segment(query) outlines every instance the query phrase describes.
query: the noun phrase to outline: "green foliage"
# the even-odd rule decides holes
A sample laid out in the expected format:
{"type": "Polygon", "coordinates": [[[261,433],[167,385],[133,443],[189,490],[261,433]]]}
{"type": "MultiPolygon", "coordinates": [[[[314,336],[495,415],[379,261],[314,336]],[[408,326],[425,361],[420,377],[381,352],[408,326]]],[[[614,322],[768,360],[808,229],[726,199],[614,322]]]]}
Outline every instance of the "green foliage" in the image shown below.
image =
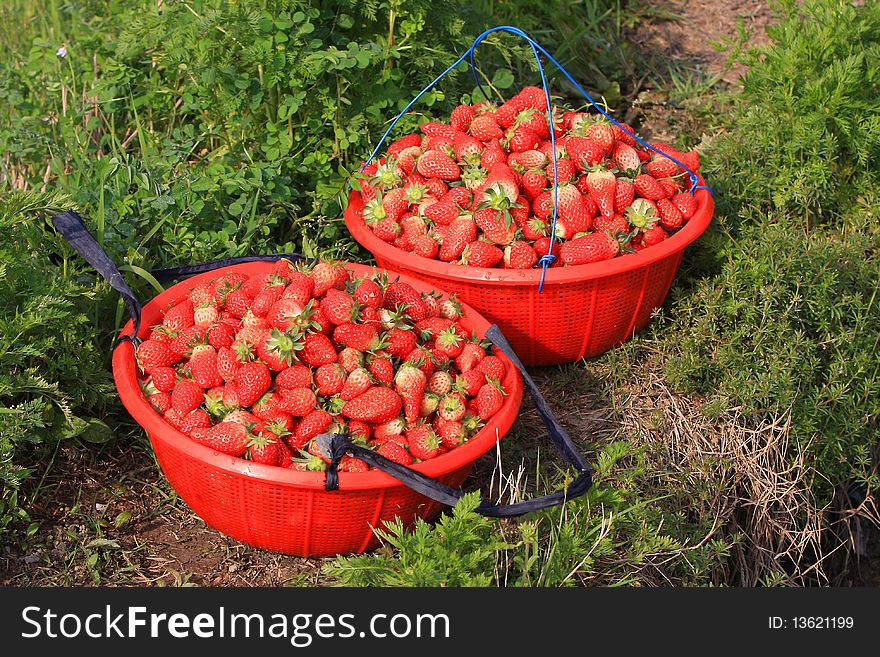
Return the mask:
{"type": "Polygon", "coordinates": [[[880,330],[877,291],[880,286],[880,262],[877,258],[877,242],[856,234],[847,235],[820,229],[807,234],[788,222],[748,228],[727,245],[721,270],[716,277],[700,281],[694,290],[675,298],[672,325],[662,329],[676,338],[667,342],[667,375],[681,389],[719,397],[728,405],[735,403],[754,416],[773,416],[792,409],[793,437],[800,441],[821,476],[815,483],[823,502],[831,495],[830,484],[854,475],[864,480],[870,469],[870,452],[876,441],[876,424],[880,414],[880,364],[876,358],[880,330]]]}
{"type": "Polygon", "coordinates": [[[0,246],[0,481],[4,489],[0,506],[0,532],[16,514],[20,515],[18,487],[33,470],[34,457],[46,457],[61,441],[75,438],[100,444],[112,439],[113,432],[103,420],[115,403],[106,356],[109,344],[96,336],[93,327],[96,297],[93,285],[83,285],[73,276],[64,275],[67,263],[57,261],[57,254],[66,250],[32,216],[35,210],[57,206],[64,201],[59,195],[15,194],[8,195],[0,207],[0,231],[6,236],[0,246]]]}
{"type": "MultiPolygon", "coordinates": [[[[532,513],[516,521],[492,521],[474,512],[479,500],[476,492],[469,494],[434,525],[419,520],[411,534],[405,531],[399,522],[386,530],[376,530],[387,546],[372,554],[337,558],[325,566],[325,571],[342,585],[373,586],[568,586],[587,583],[595,585],[651,585],[661,581],[684,585],[707,585],[722,568],[731,545],[719,539],[707,540],[703,546],[684,551],[693,536],[710,531],[707,518],[691,517],[687,509],[694,509],[700,498],[719,494],[717,490],[700,491],[677,487],[672,492],[657,493],[650,457],[644,449],[635,450],[624,440],[605,444],[596,461],[596,482],[586,496],[570,501],[563,507],[532,513]]],[[[549,490],[564,483],[560,481],[542,481],[539,488],[549,490]]]]}
{"type": "Polygon", "coordinates": [[[780,3],[780,21],[766,30],[773,42],[769,47],[749,49],[741,60],[750,67],[743,79],[744,88],[731,122],[732,134],[717,144],[710,174],[724,205],[742,204],[762,210],[785,211],[798,218],[807,229],[819,223],[876,232],[878,199],[876,190],[880,177],[876,163],[880,153],[880,4],[874,2],[854,3],[843,0],[786,0],[780,3]],[[872,211],[852,214],[854,206],[872,211]]]}

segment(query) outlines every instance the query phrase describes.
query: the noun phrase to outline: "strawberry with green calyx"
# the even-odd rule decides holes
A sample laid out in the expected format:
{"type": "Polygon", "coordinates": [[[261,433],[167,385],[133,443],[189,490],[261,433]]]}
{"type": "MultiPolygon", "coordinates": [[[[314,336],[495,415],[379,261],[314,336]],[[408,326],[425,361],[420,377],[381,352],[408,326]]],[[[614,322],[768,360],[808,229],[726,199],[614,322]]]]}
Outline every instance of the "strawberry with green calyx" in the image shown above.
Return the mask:
{"type": "Polygon", "coordinates": [[[381,347],[382,343],[377,329],[374,324],[359,324],[348,323],[338,325],[334,328],[333,335],[333,341],[345,348],[351,348],[361,352],[365,352],[372,351],[381,347]]]}
{"type": "Polygon", "coordinates": [[[330,288],[342,289],[348,279],[348,274],[341,263],[327,260],[321,260],[315,264],[310,273],[311,277],[314,281],[313,298],[321,298],[330,288]]]}
{"type": "Polygon", "coordinates": [[[453,294],[441,300],[439,310],[441,317],[453,320],[459,319],[463,316],[463,312],[461,304],[458,299],[457,294],[453,294]]]}
{"type": "Polygon", "coordinates": [[[302,449],[297,447],[297,452],[302,456],[295,457],[291,457],[288,468],[303,471],[309,471],[322,472],[327,470],[327,461],[321,456],[302,449]]]}
{"type": "Polygon", "coordinates": [[[479,362],[476,367],[476,370],[482,372],[488,380],[494,379],[499,382],[504,379],[506,372],[506,367],[502,359],[490,354],[486,354],[479,362]]]}
{"type": "Polygon", "coordinates": [[[440,454],[440,440],[429,424],[419,423],[407,429],[405,435],[408,450],[412,456],[422,461],[434,458],[440,454]]]}
{"type": "Polygon", "coordinates": [[[612,156],[618,170],[628,177],[633,177],[640,173],[641,167],[641,161],[636,150],[631,146],[624,143],[617,143],[613,151],[612,156]]]}
{"type": "Polygon", "coordinates": [[[474,397],[482,386],[486,383],[486,374],[475,368],[460,373],[456,378],[454,385],[454,391],[464,396],[470,397],[474,397]]]}
{"type": "Polygon", "coordinates": [[[425,392],[419,407],[419,415],[423,418],[427,418],[434,415],[438,408],[441,397],[433,393],[425,392]]]}
{"type": "Polygon", "coordinates": [[[252,433],[249,438],[246,455],[251,460],[256,463],[268,465],[277,465],[279,458],[279,445],[280,441],[274,433],[267,428],[257,433],[252,433]]]}
{"type": "Polygon", "coordinates": [[[466,399],[460,392],[450,392],[442,397],[439,402],[437,410],[437,416],[448,421],[458,421],[462,419],[466,412],[466,399]]]}
{"type": "Polygon", "coordinates": [[[194,324],[198,326],[209,327],[216,322],[219,317],[219,311],[217,305],[212,299],[199,304],[194,307],[193,316],[194,324]]]}
{"type": "Polygon", "coordinates": [[[616,190],[616,178],[613,172],[599,166],[590,170],[586,178],[586,182],[590,195],[603,216],[609,217],[614,214],[614,205],[616,190]]]}
{"type": "Polygon", "coordinates": [[[461,354],[455,358],[455,364],[460,373],[466,372],[474,368],[484,355],[484,350],[479,344],[472,342],[466,342],[463,346],[461,354]]]}
{"type": "Polygon", "coordinates": [[[278,372],[288,368],[297,361],[297,353],[305,346],[300,334],[287,331],[283,331],[273,328],[265,334],[263,339],[257,343],[256,351],[259,358],[264,361],[271,370],[278,372]]]}
{"type": "Polygon", "coordinates": [[[657,206],[655,203],[645,199],[636,199],[626,210],[624,217],[630,225],[639,230],[650,230],[660,219],[657,206]]]}
{"type": "Polygon", "coordinates": [[[417,322],[425,317],[425,307],[420,293],[408,283],[399,281],[394,281],[387,286],[384,292],[383,308],[397,312],[401,312],[413,322],[417,322]]]}
{"type": "Polygon", "coordinates": [[[209,345],[200,345],[193,349],[192,355],[188,363],[188,368],[194,380],[201,388],[206,389],[221,385],[223,380],[219,372],[218,365],[217,354],[215,349],[209,345]]]}
{"type": "Polygon", "coordinates": [[[456,329],[454,325],[450,325],[439,333],[436,337],[435,341],[436,345],[435,349],[446,356],[448,358],[453,359],[461,353],[464,344],[466,340],[456,329]]]}
{"type": "Polygon", "coordinates": [[[369,186],[381,193],[382,192],[399,187],[403,181],[402,171],[399,166],[398,161],[395,157],[389,156],[385,162],[377,164],[376,173],[367,178],[369,186]]]}
{"type": "Polygon", "coordinates": [[[477,416],[484,421],[490,418],[498,412],[503,405],[504,390],[497,381],[491,380],[482,386],[472,401],[472,407],[475,411],[477,416]]]}

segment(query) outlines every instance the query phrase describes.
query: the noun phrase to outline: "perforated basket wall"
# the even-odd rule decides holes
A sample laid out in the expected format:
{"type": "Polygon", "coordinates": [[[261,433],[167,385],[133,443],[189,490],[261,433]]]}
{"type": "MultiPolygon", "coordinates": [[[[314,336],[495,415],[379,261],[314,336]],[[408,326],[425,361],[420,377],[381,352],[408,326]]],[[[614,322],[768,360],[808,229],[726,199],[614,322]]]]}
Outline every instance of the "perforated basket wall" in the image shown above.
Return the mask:
{"type": "MultiPolygon", "coordinates": [[[[197,443],[167,423],[152,408],[140,391],[133,345],[123,341],[113,353],[113,373],[119,395],[128,412],[147,431],[160,466],[169,483],[191,509],[211,527],[255,547],[299,556],[323,556],[361,552],[378,546],[373,530],[398,516],[409,529],[417,518],[433,518],[443,506],[409,489],[381,471],[339,473],[339,491],[325,491],[323,473],[306,472],[261,465],[219,453],[197,443]]],[[[508,364],[504,387],[508,392],[501,410],[465,444],[437,458],[415,465],[414,469],[454,487],[461,487],[471,470],[475,460],[492,448],[506,433],[516,418],[522,397],[522,380],[512,363],[500,352],[496,354],[508,364]]],[[[272,266],[258,261],[198,275],[176,285],[143,306],[141,337],[145,337],[151,326],[161,322],[161,309],[183,297],[198,280],[210,278],[230,269],[253,275],[272,266]]],[[[462,319],[464,327],[482,336],[491,324],[468,306],[462,319]]],[[[365,275],[371,268],[352,264],[347,266],[358,275],[365,275]]],[[[422,292],[432,289],[429,285],[405,278],[422,292]]],[[[130,334],[134,327],[129,321],[122,334],[130,334]]]]}

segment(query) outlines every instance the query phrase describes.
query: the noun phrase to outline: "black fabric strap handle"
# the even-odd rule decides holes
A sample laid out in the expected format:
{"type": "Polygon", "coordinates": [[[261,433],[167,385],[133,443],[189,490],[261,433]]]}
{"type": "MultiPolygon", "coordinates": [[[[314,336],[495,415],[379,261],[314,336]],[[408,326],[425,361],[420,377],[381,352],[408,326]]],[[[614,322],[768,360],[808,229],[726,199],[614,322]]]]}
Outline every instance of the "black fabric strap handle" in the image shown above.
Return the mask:
{"type": "MultiPolygon", "coordinates": [[[[592,486],[592,470],[557,420],[534,382],[498,327],[493,324],[486,332],[485,337],[494,343],[497,348],[508,357],[518,370],[557,450],[564,460],[579,471],[579,475],[565,488],[535,499],[507,505],[498,505],[483,501],[476,508],[477,512],[489,517],[515,517],[534,511],[560,506],[568,500],[585,494],[592,486]]],[[[323,434],[318,437],[320,450],[331,461],[327,470],[325,486],[328,490],[338,489],[337,466],[341,458],[347,453],[392,476],[408,487],[434,500],[453,507],[466,492],[445,485],[410,468],[394,462],[369,449],[352,443],[346,434],[323,434]]]]}
{"type": "MultiPolygon", "coordinates": [[[[123,298],[133,322],[134,330],[131,336],[120,336],[118,341],[129,340],[137,345],[141,340],[137,337],[141,324],[142,306],[128,285],[117,267],[97,241],[86,228],[81,217],[73,211],[67,211],[53,216],[51,220],[56,229],[65,239],[123,298]]],[[[276,253],[264,255],[235,257],[220,259],[198,264],[157,269],[150,272],[157,280],[162,281],[184,278],[209,271],[247,262],[273,262],[283,258],[295,262],[309,260],[305,256],[295,253],[276,253]]]]}
{"type": "Polygon", "coordinates": [[[53,216],[51,220],[56,229],[75,250],[122,296],[133,322],[134,330],[132,336],[121,336],[120,340],[129,340],[137,344],[140,339],[136,337],[140,329],[142,307],[115,264],[93,236],[87,230],[80,216],[71,210],[53,216]]]}

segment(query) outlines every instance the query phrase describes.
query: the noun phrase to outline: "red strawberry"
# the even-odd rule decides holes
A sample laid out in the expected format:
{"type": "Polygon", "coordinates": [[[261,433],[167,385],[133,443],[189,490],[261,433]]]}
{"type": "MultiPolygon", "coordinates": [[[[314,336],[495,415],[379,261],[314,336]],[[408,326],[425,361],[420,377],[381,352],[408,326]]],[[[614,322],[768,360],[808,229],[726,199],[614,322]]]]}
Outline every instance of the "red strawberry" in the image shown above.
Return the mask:
{"type": "Polygon", "coordinates": [[[317,402],[317,398],[315,393],[311,388],[305,387],[285,389],[281,391],[280,409],[295,417],[303,417],[316,408],[317,402]]]}
{"type": "Polygon", "coordinates": [[[172,365],[180,360],[180,356],[171,349],[169,343],[164,342],[154,339],[148,339],[141,343],[137,348],[137,359],[141,368],[145,373],[149,374],[158,367],[164,367],[172,365]]]}
{"type": "Polygon", "coordinates": [[[185,415],[198,408],[204,399],[204,393],[202,388],[194,381],[190,379],[183,379],[174,388],[171,393],[171,405],[174,410],[185,415]]]}
{"type": "Polygon", "coordinates": [[[161,414],[166,413],[171,407],[171,396],[166,392],[157,392],[148,396],[147,400],[156,411],[161,414]]]}
{"type": "Polygon", "coordinates": [[[407,447],[412,456],[423,461],[434,458],[440,454],[440,439],[434,432],[429,424],[421,423],[407,429],[405,435],[407,443],[407,447]]]}
{"type": "Polygon", "coordinates": [[[278,389],[283,389],[307,388],[313,386],[313,377],[311,369],[301,364],[295,364],[290,367],[277,374],[275,378],[275,384],[278,389]]]}
{"type": "Polygon", "coordinates": [[[569,136],[565,143],[566,150],[571,161],[579,171],[585,172],[602,161],[605,154],[603,147],[594,140],[579,136],[569,136]]]}
{"type": "Polygon", "coordinates": [[[614,202],[616,191],[616,179],[613,173],[602,168],[591,171],[587,176],[587,185],[590,191],[590,195],[598,207],[603,216],[609,217],[614,214],[614,202]]]}
{"type": "Polygon", "coordinates": [[[455,160],[445,153],[439,150],[429,150],[418,158],[417,165],[417,169],[419,173],[427,178],[436,178],[442,180],[454,181],[460,179],[461,171],[455,160]]]}
{"type": "Polygon", "coordinates": [[[485,421],[497,413],[503,405],[503,398],[504,394],[499,384],[491,381],[482,386],[473,400],[473,408],[480,419],[485,421]]]}
{"type": "Polygon", "coordinates": [[[394,372],[394,368],[392,362],[386,358],[374,358],[367,366],[369,373],[380,383],[389,387],[393,384],[394,372]]]}
{"type": "Polygon", "coordinates": [[[301,448],[310,440],[316,436],[326,431],[332,423],[332,416],[324,410],[319,409],[315,409],[302,418],[295,431],[289,439],[289,443],[291,447],[301,448]]]}
{"type": "Polygon", "coordinates": [[[459,131],[466,131],[475,116],[474,110],[469,105],[459,105],[450,113],[450,124],[459,131]]]}
{"type": "Polygon", "coordinates": [[[432,237],[428,235],[422,235],[412,239],[412,253],[425,258],[435,259],[439,252],[439,246],[436,240],[432,237]]]}
{"type": "Polygon", "coordinates": [[[235,331],[231,325],[223,322],[219,322],[212,325],[208,330],[206,336],[210,345],[216,349],[226,347],[230,347],[234,339],[234,335],[235,331]]]}
{"type": "Polygon", "coordinates": [[[194,430],[207,428],[211,426],[211,419],[207,412],[201,408],[197,408],[185,416],[178,428],[183,434],[191,435],[194,430]]]}
{"type": "Polygon", "coordinates": [[[365,369],[361,367],[356,369],[349,374],[339,394],[340,398],[346,401],[350,400],[364,393],[372,384],[371,378],[369,372],[365,369]]]}
{"type": "Polygon", "coordinates": [[[376,281],[370,278],[364,278],[355,281],[355,287],[351,297],[360,305],[366,307],[378,308],[382,306],[383,294],[381,289],[376,281]]]}
{"type": "Polygon", "coordinates": [[[471,136],[483,142],[500,139],[502,138],[504,134],[494,115],[487,113],[473,118],[470,123],[468,131],[471,136]]]}
{"type": "Polygon", "coordinates": [[[249,434],[247,428],[242,424],[224,421],[212,427],[193,431],[191,437],[200,443],[222,453],[240,457],[244,455],[248,447],[249,441],[249,434]]]}
{"type": "Polygon", "coordinates": [[[486,355],[477,365],[476,369],[484,373],[487,379],[494,379],[498,381],[503,381],[506,371],[506,367],[503,360],[496,356],[492,355],[486,355]]]}
{"type": "Polygon", "coordinates": [[[588,230],[592,224],[592,215],[584,204],[582,195],[573,184],[564,184],[558,190],[558,222],[562,223],[568,230],[570,236],[588,230]]]}
{"type": "Polygon", "coordinates": [[[453,138],[456,130],[453,126],[438,122],[427,122],[420,125],[420,129],[426,136],[433,137],[437,136],[442,137],[453,138]]]}
{"type": "Polygon", "coordinates": [[[387,440],[394,440],[400,444],[404,443],[403,435],[406,425],[404,418],[396,417],[386,422],[378,424],[374,427],[373,434],[373,439],[374,443],[381,443],[387,440]]]}
{"type": "Polygon", "coordinates": [[[599,119],[587,126],[586,136],[599,144],[602,148],[605,154],[610,154],[613,150],[615,143],[615,134],[611,123],[603,119],[599,119]]]}
{"type": "Polygon", "coordinates": [[[250,306],[250,297],[241,289],[233,289],[226,297],[224,308],[225,311],[238,318],[244,317],[250,306]]]}
{"type": "Polygon", "coordinates": [[[324,364],[335,363],[337,360],[337,353],[328,337],[322,333],[310,333],[305,336],[304,341],[304,346],[300,354],[300,358],[303,363],[312,367],[318,367],[324,364]]]}
{"type": "Polygon", "coordinates": [[[338,325],[350,322],[357,314],[354,300],[351,295],[344,291],[333,289],[329,289],[320,303],[321,309],[327,317],[333,324],[338,325]]]}
{"type": "Polygon", "coordinates": [[[528,127],[521,126],[515,128],[507,134],[502,142],[502,146],[512,153],[521,153],[527,151],[536,149],[539,145],[541,140],[538,134],[533,130],[528,127]]]}
{"type": "Polygon", "coordinates": [[[297,333],[279,331],[277,328],[270,331],[264,332],[262,337],[256,345],[256,352],[259,358],[273,371],[279,372],[287,368],[296,361],[298,351],[304,344],[297,333]]]}
{"type": "Polygon", "coordinates": [[[248,444],[248,454],[253,462],[268,465],[274,465],[278,464],[280,454],[279,449],[280,440],[269,431],[265,430],[255,435],[251,435],[248,444]]]}
{"type": "Polygon", "coordinates": [[[640,169],[641,161],[635,149],[631,146],[624,143],[618,143],[615,147],[612,156],[619,170],[625,172],[638,172],[640,169]]]}
{"type": "Polygon", "coordinates": [[[455,360],[455,364],[460,372],[465,372],[474,368],[479,361],[485,355],[483,350],[478,344],[471,342],[467,342],[463,347],[462,352],[455,360]]]}
{"type": "Polygon", "coordinates": [[[660,223],[666,230],[673,230],[681,226],[683,222],[683,216],[679,209],[667,198],[657,200],[656,204],[660,218],[660,223]]]}
{"type": "Polygon", "coordinates": [[[637,194],[647,199],[656,201],[658,199],[667,197],[667,192],[659,183],[655,178],[647,174],[640,174],[634,180],[634,186],[637,194]]]}
{"type": "Polygon", "coordinates": [[[440,439],[442,445],[449,449],[453,449],[466,442],[466,435],[460,422],[451,420],[447,420],[442,422],[436,430],[437,434],[440,439]]]}
{"type": "Polygon", "coordinates": [[[634,185],[629,180],[622,178],[618,178],[616,182],[614,205],[615,214],[624,214],[626,210],[632,203],[634,199],[635,191],[634,185]]]}
{"type": "Polygon", "coordinates": [[[479,364],[478,362],[474,368],[461,373],[456,377],[455,390],[461,394],[471,397],[475,396],[479,390],[486,382],[486,377],[484,373],[477,368],[479,364]]]}
{"type": "Polygon", "coordinates": [[[396,281],[389,284],[385,290],[385,294],[382,307],[394,311],[398,311],[402,306],[404,314],[410,318],[413,322],[417,322],[425,318],[425,306],[420,294],[408,283],[396,281]]]}
{"type": "Polygon", "coordinates": [[[379,424],[386,422],[398,416],[403,405],[403,401],[398,393],[384,386],[373,386],[359,396],[345,402],[340,412],[342,416],[352,420],[357,420],[379,424]]]}
{"type": "Polygon", "coordinates": [[[177,373],[173,368],[166,366],[162,366],[152,369],[151,374],[151,379],[154,387],[161,392],[169,392],[174,388],[177,377],[177,373]]]}
{"type": "Polygon", "coordinates": [[[569,265],[580,265],[610,259],[618,254],[620,246],[617,240],[605,233],[593,233],[588,235],[577,237],[562,244],[559,250],[559,256],[562,263],[569,265]]]}
{"type": "Polygon", "coordinates": [[[319,298],[325,294],[327,290],[334,288],[341,289],[347,279],[346,273],[341,264],[323,261],[319,261],[312,270],[311,276],[314,281],[313,297],[319,298]]]}
{"type": "Polygon", "coordinates": [[[194,351],[188,365],[189,370],[197,384],[204,389],[210,388],[221,385],[223,381],[218,369],[217,358],[217,354],[213,347],[205,346],[194,351]]]}
{"type": "MultiPolygon", "coordinates": [[[[578,174],[578,170],[570,159],[558,159],[556,165],[556,178],[560,184],[572,181],[578,174]]],[[[554,173],[553,164],[551,161],[544,169],[548,181],[548,185],[552,185],[554,178],[554,173]]]]}
{"type": "Polygon", "coordinates": [[[507,154],[498,139],[494,139],[486,143],[480,161],[480,165],[482,169],[488,172],[497,164],[506,163],[507,158],[507,154]]]}
{"type": "MultiPolygon", "coordinates": [[[[508,244],[515,239],[517,227],[510,212],[492,207],[486,207],[474,213],[474,219],[486,239],[495,244],[504,245],[508,244]]],[[[490,259],[489,256],[494,256],[494,251],[482,250],[479,255],[479,259],[490,259]]],[[[492,265],[478,265],[471,266],[494,266],[492,265]]],[[[501,251],[498,258],[495,262],[500,260],[501,251]]],[[[463,259],[466,253],[462,252],[463,259]]],[[[473,240],[470,245],[474,244],[473,240]]]]}
{"type": "Polygon", "coordinates": [[[544,189],[548,184],[548,179],[544,171],[537,169],[530,169],[523,174],[522,183],[522,190],[524,195],[530,200],[534,200],[544,189]]]}
{"type": "Polygon", "coordinates": [[[356,324],[348,323],[337,326],[333,332],[333,340],[344,348],[351,348],[361,352],[370,351],[377,348],[380,342],[378,332],[374,324],[356,324]]]}
{"type": "Polygon", "coordinates": [[[318,367],[315,372],[315,382],[316,386],[315,391],[317,395],[326,397],[340,393],[344,386],[347,374],[344,368],[337,363],[330,363],[318,367]]]}
{"type": "MultiPolygon", "coordinates": [[[[492,243],[480,240],[476,240],[467,245],[462,253],[461,259],[461,263],[473,267],[483,267],[481,268],[493,267],[499,263],[503,256],[503,251],[492,243]]],[[[495,213],[492,209],[487,211],[491,213],[495,213]]],[[[513,233],[509,238],[513,240],[513,233]]]]}
{"type": "Polygon", "coordinates": [[[655,226],[644,231],[642,235],[642,243],[647,247],[654,245],[666,239],[667,235],[661,226],[655,226]]]}
{"type": "Polygon", "coordinates": [[[371,437],[372,430],[370,424],[356,420],[350,420],[348,427],[348,432],[353,439],[357,440],[368,441],[371,437]]]}
{"type": "Polygon", "coordinates": [[[204,326],[210,326],[219,318],[219,311],[216,304],[211,300],[199,304],[194,307],[193,319],[195,325],[204,326]]]}
{"type": "Polygon", "coordinates": [[[614,136],[616,141],[621,142],[632,147],[635,147],[637,143],[635,137],[634,139],[635,132],[632,127],[625,123],[619,123],[619,125],[613,125],[614,136]]]}
{"type": "Polygon", "coordinates": [[[258,400],[269,388],[272,382],[271,372],[265,364],[257,361],[242,364],[236,372],[234,381],[238,395],[238,401],[241,406],[249,406],[258,400]]]}
{"type": "Polygon", "coordinates": [[[672,202],[682,215],[684,220],[691,218],[696,211],[696,202],[694,196],[691,194],[686,192],[684,193],[679,193],[672,197],[672,202]]]}
{"type": "Polygon", "coordinates": [[[613,237],[621,233],[626,233],[629,227],[625,218],[621,214],[616,214],[609,218],[600,216],[595,218],[593,224],[593,228],[595,232],[609,232],[613,237]]]}
{"type": "Polygon", "coordinates": [[[163,318],[162,325],[167,329],[171,331],[177,332],[194,325],[194,308],[192,302],[188,299],[184,299],[167,310],[163,318]]]}
{"type": "Polygon", "coordinates": [[[398,370],[394,378],[395,390],[403,400],[405,416],[408,422],[413,423],[418,420],[420,406],[425,389],[427,379],[424,373],[418,368],[408,364],[404,364],[398,370]]]}
{"type": "Polygon", "coordinates": [[[458,259],[461,255],[466,245],[475,239],[477,235],[477,226],[472,217],[462,216],[456,219],[450,224],[441,244],[439,250],[438,255],[439,259],[448,262],[458,259]]]}
{"type": "Polygon", "coordinates": [[[402,446],[392,441],[386,441],[377,449],[377,453],[394,462],[404,465],[412,465],[412,458],[408,451],[402,446]]]}
{"type": "MultiPolygon", "coordinates": [[[[644,171],[657,179],[675,176],[679,172],[679,167],[670,159],[664,155],[654,154],[651,160],[644,164],[644,171]]],[[[678,154],[672,154],[673,158],[678,154]]]]}
{"type": "Polygon", "coordinates": [[[405,149],[414,146],[418,146],[421,140],[421,136],[417,134],[409,134],[397,140],[390,145],[387,150],[389,156],[396,156],[405,149]]]}

